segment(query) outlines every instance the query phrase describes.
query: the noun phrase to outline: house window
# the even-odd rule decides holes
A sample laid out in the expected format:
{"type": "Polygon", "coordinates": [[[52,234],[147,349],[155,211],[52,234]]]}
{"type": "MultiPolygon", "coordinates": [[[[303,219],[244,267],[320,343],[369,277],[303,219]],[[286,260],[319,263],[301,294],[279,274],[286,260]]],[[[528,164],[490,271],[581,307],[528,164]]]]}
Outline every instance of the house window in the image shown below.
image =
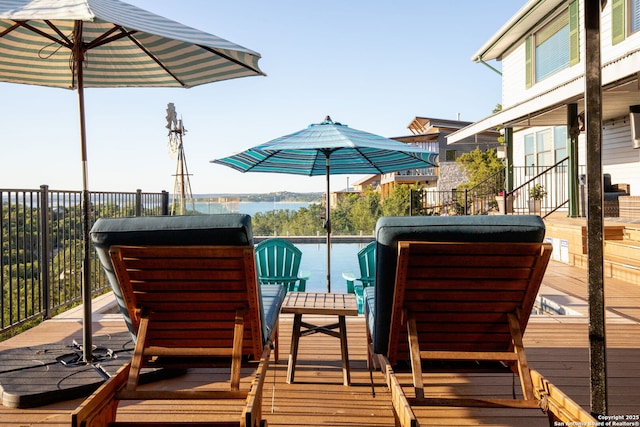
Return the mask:
{"type": "Polygon", "coordinates": [[[566,126],[558,126],[554,128],[554,164],[561,161],[567,157],[567,130],[566,126]]]}
{"type": "Polygon", "coordinates": [[[578,63],[579,59],[579,28],[578,1],[573,1],[567,8],[537,30],[525,42],[525,54],[526,86],[531,87],[535,82],[539,82],[563,69],[578,63]]]}
{"type": "Polygon", "coordinates": [[[525,172],[527,176],[531,176],[535,175],[535,155],[534,134],[529,134],[524,136],[525,160],[525,172]]]}
{"type": "Polygon", "coordinates": [[[456,150],[446,150],[445,153],[445,157],[446,161],[456,161],[456,150]]]}
{"type": "Polygon", "coordinates": [[[630,24],[630,33],[634,33],[640,30],[640,0],[630,0],[630,14],[629,18],[630,24]]]}
{"type": "Polygon", "coordinates": [[[525,174],[528,176],[534,176],[541,172],[545,169],[564,159],[567,155],[566,126],[559,126],[557,127],[549,128],[533,133],[524,136],[524,156],[525,174]]]}
{"type": "Polygon", "coordinates": [[[612,43],[614,45],[622,41],[630,34],[640,31],[640,0],[612,0],[611,5],[612,9],[611,13],[612,43]]]}
{"type": "Polygon", "coordinates": [[[539,167],[547,167],[553,165],[553,141],[551,129],[547,129],[536,133],[536,165],[539,167]]]}

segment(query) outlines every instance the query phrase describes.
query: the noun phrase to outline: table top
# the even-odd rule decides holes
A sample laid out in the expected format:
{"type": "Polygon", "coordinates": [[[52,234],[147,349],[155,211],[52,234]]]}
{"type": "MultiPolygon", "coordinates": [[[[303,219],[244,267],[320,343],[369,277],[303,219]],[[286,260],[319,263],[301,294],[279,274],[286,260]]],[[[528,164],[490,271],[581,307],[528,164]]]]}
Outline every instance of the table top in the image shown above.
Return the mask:
{"type": "Polygon", "coordinates": [[[289,292],[286,297],[282,306],[281,313],[306,314],[320,314],[331,315],[358,316],[357,302],[354,294],[315,293],[301,292],[289,292]]]}

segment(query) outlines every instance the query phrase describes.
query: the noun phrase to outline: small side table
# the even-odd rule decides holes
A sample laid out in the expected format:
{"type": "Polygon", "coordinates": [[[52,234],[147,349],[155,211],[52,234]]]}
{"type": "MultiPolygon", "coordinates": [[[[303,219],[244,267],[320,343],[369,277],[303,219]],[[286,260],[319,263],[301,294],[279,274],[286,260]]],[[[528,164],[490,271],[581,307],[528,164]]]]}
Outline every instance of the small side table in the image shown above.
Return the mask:
{"type": "Polygon", "coordinates": [[[289,292],[282,305],[281,313],[294,313],[294,319],[290,352],[288,362],[287,383],[293,383],[299,342],[300,337],[316,333],[322,333],[339,338],[341,346],[343,377],[343,384],[346,386],[350,384],[350,372],[348,356],[346,323],[345,316],[358,316],[357,302],[354,294],[309,293],[303,292],[289,292]],[[302,314],[338,315],[338,323],[321,326],[310,324],[302,321],[302,314]],[[301,332],[301,327],[307,328],[301,332]]]}

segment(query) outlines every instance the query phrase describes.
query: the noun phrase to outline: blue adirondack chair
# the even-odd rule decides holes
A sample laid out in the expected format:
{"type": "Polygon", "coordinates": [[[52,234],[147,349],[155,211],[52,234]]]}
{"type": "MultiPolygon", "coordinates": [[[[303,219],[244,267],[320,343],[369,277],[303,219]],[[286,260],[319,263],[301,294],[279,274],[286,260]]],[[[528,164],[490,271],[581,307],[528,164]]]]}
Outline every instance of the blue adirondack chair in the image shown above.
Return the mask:
{"type": "Polygon", "coordinates": [[[347,293],[355,293],[358,306],[358,311],[363,314],[364,288],[375,285],[375,248],[376,246],[375,241],[370,243],[360,250],[357,255],[360,269],[360,277],[358,278],[350,272],[342,273],[342,277],[346,280],[347,288],[347,293]]]}
{"type": "Polygon", "coordinates": [[[285,292],[295,291],[296,292],[304,292],[306,289],[306,282],[310,277],[310,273],[299,271],[302,254],[301,250],[287,240],[280,238],[270,238],[261,242],[256,245],[256,265],[259,282],[264,285],[273,284],[282,284],[285,288],[285,292]]]}

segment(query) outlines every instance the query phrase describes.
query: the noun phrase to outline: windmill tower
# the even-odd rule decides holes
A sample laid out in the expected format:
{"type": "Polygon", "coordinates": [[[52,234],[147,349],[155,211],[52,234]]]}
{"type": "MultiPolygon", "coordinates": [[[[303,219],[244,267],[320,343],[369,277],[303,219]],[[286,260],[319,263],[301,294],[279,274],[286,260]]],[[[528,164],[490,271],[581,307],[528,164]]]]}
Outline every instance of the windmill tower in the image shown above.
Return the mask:
{"type": "Polygon", "coordinates": [[[186,160],[183,145],[183,136],[187,131],[184,129],[182,119],[178,120],[173,102],[167,105],[167,125],[169,140],[168,145],[171,158],[177,159],[174,185],[173,198],[171,206],[171,215],[183,215],[185,212],[186,203],[189,202],[192,210],[195,210],[186,160]]]}

